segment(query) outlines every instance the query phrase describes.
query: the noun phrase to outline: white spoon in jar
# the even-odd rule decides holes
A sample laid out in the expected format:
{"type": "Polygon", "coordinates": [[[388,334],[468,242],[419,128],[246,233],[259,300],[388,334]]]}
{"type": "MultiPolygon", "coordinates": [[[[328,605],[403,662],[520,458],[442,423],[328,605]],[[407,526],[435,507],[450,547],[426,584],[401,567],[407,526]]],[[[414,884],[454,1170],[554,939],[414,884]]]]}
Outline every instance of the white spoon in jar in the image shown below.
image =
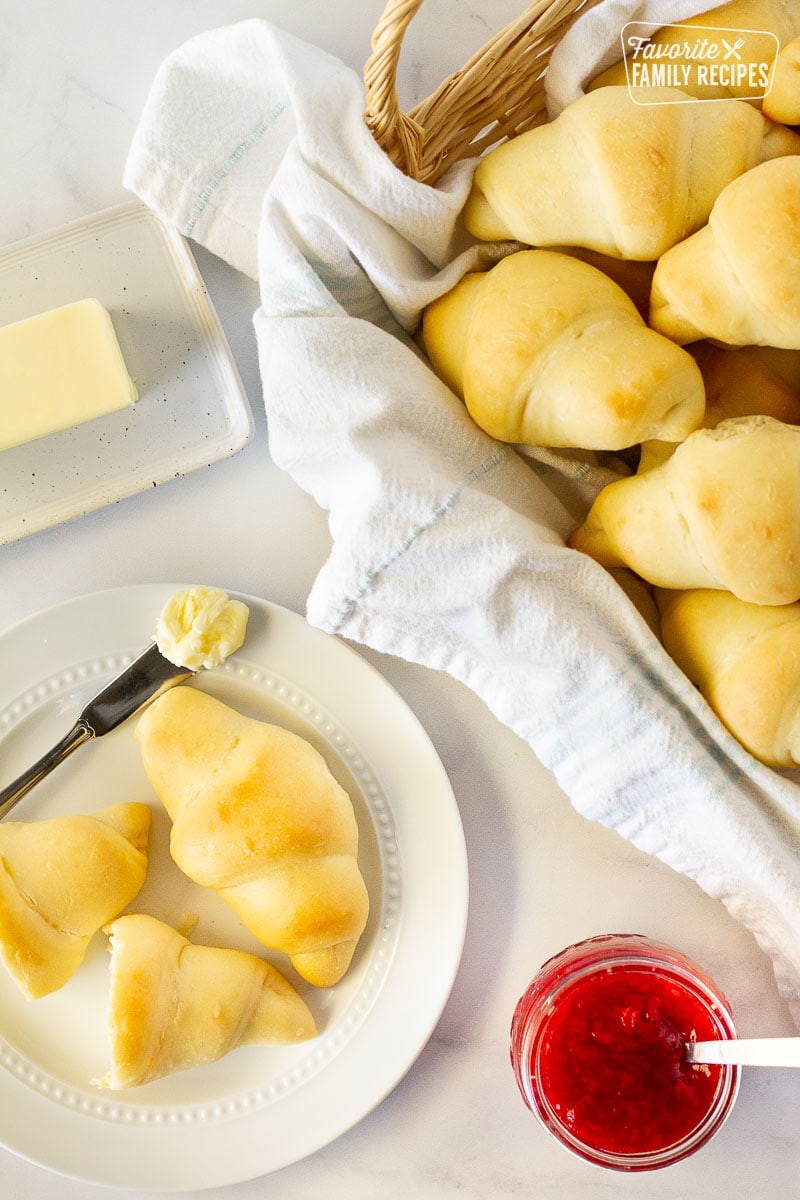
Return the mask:
{"type": "Polygon", "coordinates": [[[785,1037],[742,1039],[724,1039],[686,1043],[686,1061],[691,1063],[780,1067],[800,1067],[800,1037],[785,1037]]]}

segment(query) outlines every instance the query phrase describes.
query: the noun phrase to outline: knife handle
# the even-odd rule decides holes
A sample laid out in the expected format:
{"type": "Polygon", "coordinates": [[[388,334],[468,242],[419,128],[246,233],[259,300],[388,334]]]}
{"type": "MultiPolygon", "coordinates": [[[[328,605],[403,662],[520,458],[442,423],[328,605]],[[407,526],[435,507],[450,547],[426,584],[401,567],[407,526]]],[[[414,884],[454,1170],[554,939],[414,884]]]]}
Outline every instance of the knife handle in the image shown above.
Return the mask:
{"type": "Polygon", "coordinates": [[[9,785],[0,790],[0,821],[4,818],[21,799],[40,781],[82,744],[95,736],[90,726],[79,719],[66,736],[9,785]]]}
{"type": "Polygon", "coordinates": [[[780,1067],[800,1067],[800,1036],[742,1039],[723,1039],[705,1042],[687,1043],[686,1059],[690,1062],[709,1064],[780,1067]]]}

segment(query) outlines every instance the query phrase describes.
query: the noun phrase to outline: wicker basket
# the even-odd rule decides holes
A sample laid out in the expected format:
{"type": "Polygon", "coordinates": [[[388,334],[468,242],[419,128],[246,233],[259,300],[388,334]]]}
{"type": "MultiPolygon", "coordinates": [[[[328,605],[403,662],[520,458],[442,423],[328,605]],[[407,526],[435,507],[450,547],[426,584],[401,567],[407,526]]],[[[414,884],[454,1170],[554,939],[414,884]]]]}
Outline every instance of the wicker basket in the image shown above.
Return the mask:
{"type": "Polygon", "coordinates": [[[365,119],[378,144],[406,175],[433,185],[450,166],[466,157],[480,156],[486,149],[546,120],[544,77],[551,52],[578,14],[591,8],[600,0],[538,0],[476,53],[467,64],[444,80],[434,93],[406,113],[401,112],[396,89],[397,70],[404,33],[423,0],[389,0],[372,37],[372,53],[364,67],[367,101],[365,119]]]}

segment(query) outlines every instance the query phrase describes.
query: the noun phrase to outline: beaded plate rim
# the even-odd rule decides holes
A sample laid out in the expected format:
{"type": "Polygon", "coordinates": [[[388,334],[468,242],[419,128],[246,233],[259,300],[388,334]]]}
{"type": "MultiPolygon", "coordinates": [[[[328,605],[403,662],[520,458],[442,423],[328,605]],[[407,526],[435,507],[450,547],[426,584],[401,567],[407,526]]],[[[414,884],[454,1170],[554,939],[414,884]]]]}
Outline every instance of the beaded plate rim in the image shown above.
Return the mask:
{"type": "MultiPolygon", "coordinates": [[[[215,669],[214,674],[226,675],[277,699],[318,731],[333,754],[339,757],[357,783],[365,809],[371,820],[379,852],[381,875],[379,930],[364,967],[359,987],[335,1027],[311,1041],[309,1054],[277,1079],[213,1103],[156,1105],[113,1098],[114,1094],[83,1089],[59,1079],[29,1059],[0,1032],[0,1066],[20,1082],[36,1091],[44,1098],[86,1116],[129,1125],[203,1125],[252,1113],[277,1101],[318,1073],[351,1040],[373,1007],[387,974],[397,936],[402,900],[402,876],[397,833],[389,802],[369,761],[342,724],[321,703],[284,676],[235,655],[215,669]]],[[[34,716],[45,703],[62,700],[94,679],[99,686],[130,664],[137,650],[82,660],[32,685],[0,709],[0,745],[22,722],[34,716]]]]}

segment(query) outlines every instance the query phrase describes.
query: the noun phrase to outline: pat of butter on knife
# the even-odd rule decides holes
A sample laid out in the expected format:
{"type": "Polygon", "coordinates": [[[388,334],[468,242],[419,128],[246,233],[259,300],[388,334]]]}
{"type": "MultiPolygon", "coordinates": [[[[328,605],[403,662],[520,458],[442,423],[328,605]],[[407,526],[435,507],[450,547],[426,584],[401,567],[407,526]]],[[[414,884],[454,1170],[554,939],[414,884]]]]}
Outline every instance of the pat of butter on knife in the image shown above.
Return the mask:
{"type": "Polygon", "coordinates": [[[97,299],[85,299],[0,327],[0,451],[82,423],[133,404],[137,398],[136,388],[128,373],[110,315],[97,299]]]}

